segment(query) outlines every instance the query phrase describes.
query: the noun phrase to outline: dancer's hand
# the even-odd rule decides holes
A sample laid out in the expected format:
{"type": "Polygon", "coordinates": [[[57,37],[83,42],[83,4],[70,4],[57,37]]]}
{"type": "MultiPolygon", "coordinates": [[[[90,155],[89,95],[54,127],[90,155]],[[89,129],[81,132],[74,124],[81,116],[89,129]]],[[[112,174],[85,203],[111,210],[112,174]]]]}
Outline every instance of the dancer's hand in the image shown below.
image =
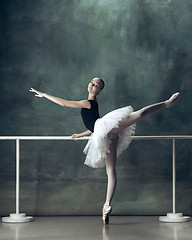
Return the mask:
{"type": "Polygon", "coordinates": [[[74,134],[71,136],[74,140],[78,140],[78,138],[82,137],[82,134],[74,134]]]}
{"type": "Polygon", "coordinates": [[[79,140],[77,139],[91,134],[92,132],[89,130],[86,131],[78,134],[73,134],[71,137],[75,140],[79,140]]]}
{"type": "Polygon", "coordinates": [[[39,97],[41,98],[44,97],[45,93],[43,93],[34,89],[35,88],[32,88],[28,91],[33,92],[37,94],[34,96],[39,97]]]}

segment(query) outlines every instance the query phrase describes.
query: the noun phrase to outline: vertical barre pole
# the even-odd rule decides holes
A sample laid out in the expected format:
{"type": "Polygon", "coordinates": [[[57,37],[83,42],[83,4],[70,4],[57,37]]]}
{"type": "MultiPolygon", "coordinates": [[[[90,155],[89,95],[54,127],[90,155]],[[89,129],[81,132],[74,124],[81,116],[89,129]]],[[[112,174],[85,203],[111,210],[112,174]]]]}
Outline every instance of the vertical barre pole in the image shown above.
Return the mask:
{"type": "Polygon", "coordinates": [[[11,213],[9,217],[4,217],[2,218],[2,222],[7,223],[21,223],[33,221],[33,217],[29,216],[25,216],[27,215],[24,213],[19,213],[19,200],[20,176],[20,139],[18,138],[16,138],[16,213],[11,213]]]}
{"type": "Polygon", "coordinates": [[[20,143],[19,139],[16,139],[16,214],[19,214],[19,185],[20,181],[19,183],[20,179],[20,143]]]}
{"type": "Polygon", "coordinates": [[[172,171],[173,169],[172,175],[173,173],[172,177],[173,185],[173,212],[175,215],[176,211],[176,159],[175,144],[175,140],[173,137],[172,146],[172,157],[173,163],[173,167],[172,171]]]}
{"type": "Polygon", "coordinates": [[[176,149],[175,138],[172,138],[172,189],[173,187],[172,191],[173,197],[172,195],[173,212],[171,213],[167,213],[167,216],[161,216],[159,217],[159,221],[164,222],[175,222],[179,223],[180,222],[184,222],[189,221],[190,217],[186,216],[183,216],[183,213],[176,213],[176,149]]]}

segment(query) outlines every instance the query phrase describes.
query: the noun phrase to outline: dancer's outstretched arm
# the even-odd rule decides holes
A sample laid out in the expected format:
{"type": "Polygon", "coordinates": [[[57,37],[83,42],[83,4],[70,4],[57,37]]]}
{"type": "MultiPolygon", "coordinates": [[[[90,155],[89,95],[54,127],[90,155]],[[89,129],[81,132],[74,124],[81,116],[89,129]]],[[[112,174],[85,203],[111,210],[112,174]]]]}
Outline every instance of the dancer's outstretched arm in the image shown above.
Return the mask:
{"type": "Polygon", "coordinates": [[[34,96],[42,98],[44,97],[57,104],[64,107],[79,108],[90,108],[91,106],[89,101],[88,100],[74,101],[70,101],[49,95],[45,93],[39,91],[33,88],[32,88],[28,91],[33,92],[37,94],[34,96]]]}

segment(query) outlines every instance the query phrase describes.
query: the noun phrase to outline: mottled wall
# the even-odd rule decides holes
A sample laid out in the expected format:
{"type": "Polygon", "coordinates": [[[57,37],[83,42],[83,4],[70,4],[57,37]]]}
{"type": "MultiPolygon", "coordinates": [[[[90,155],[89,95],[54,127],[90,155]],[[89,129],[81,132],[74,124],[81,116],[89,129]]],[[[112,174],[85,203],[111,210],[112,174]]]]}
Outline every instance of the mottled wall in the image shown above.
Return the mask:
{"type": "MultiPolygon", "coordinates": [[[[71,100],[83,99],[87,97],[87,85],[91,78],[98,76],[104,78],[107,87],[99,97],[101,116],[113,109],[131,104],[136,109],[148,104],[167,99],[174,91],[181,91],[182,99],[170,109],[162,111],[138,123],[136,135],[190,135],[192,110],[191,105],[191,95],[192,85],[191,81],[192,39],[191,25],[192,19],[192,1],[188,0],[65,0],[35,0],[31,1],[17,0],[0,1],[0,90],[0,135],[70,135],[84,130],[78,109],[63,108],[44,99],[35,98],[28,90],[32,87],[56,96],[71,100]]],[[[66,214],[100,214],[100,208],[104,201],[107,180],[104,169],[91,169],[83,165],[84,157],[82,151],[86,141],[70,141],[66,142],[54,141],[21,142],[21,210],[33,215],[66,214]]],[[[172,173],[171,156],[171,144],[170,140],[152,141],[142,141],[138,140],[133,142],[120,158],[117,165],[117,170],[119,181],[113,202],[114,214],[164,214],[171,211],[171,177],[172,173]]],[[[14,141],[0,141],[0,214],[5,215],[15,211],[15,145],[14,141]]],[[[191,140],[177,140],[177,207],[179,211],[190,214],[192,210],[192,196],[191,183],[192,179],[191,152],[191,140]]]]}

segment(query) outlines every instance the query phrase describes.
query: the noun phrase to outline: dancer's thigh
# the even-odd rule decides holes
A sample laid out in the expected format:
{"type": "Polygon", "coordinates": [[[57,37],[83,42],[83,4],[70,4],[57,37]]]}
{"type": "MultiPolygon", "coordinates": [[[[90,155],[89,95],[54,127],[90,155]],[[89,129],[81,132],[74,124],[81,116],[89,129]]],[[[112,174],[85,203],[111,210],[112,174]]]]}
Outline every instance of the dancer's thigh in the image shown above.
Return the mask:
{"type": "Polygon", "coordinates": [[[140,110],[135,112],[130,113],[128,117],[123,118],[119,123],[119,124],[118,128],[115,128],[110,131],[111,134],[114,134],[119,133],[125,129],[126,128],[137,122],[137,121],[141,119],[141,112],[140,110]]]}
{"type": "Polygon", "coordinates": [[[113,167],[115,167],[116,161],[117,151],[117,147],[119,138],[120,137],[116,134],[115,133],[113,137],[111,136],[112,137],[111,142],[109,149],[109,152],[107,153],[107,157],[105,161],[106,161],[106,167],[107,169],[113,167]]]}

